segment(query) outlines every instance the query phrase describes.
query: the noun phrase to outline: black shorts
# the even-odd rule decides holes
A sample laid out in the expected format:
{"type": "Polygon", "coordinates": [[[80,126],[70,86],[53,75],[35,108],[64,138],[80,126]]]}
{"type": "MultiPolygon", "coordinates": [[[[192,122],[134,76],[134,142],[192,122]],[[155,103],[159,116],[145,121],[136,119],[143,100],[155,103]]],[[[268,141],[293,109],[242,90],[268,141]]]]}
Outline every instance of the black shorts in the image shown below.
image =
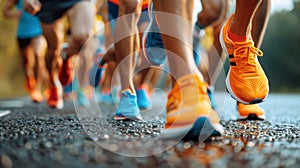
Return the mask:
{"type": "Polygon", "coordinates": [[[17,40],[18,42],[19,48],[22,49],[26,47],[30,44],[32,38],[28,38],[22,39],[18,38],[17,40]]]}
{"type": "Polygon", "coordinates": [[[41,10],[37,13],[37,15],[42,22],[47,23],[51,23],[60,18],[65,14],[65,12],[78,2],[83,0],[40,0],[42,6],[41,10]]]}

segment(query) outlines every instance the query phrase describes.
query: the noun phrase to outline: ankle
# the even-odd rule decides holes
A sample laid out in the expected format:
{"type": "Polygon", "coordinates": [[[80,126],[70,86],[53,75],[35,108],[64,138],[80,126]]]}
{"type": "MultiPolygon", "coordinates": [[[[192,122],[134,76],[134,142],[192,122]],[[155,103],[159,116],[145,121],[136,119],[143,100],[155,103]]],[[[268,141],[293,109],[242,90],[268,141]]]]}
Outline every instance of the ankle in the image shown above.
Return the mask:
{"type": "Polygon", "coordinates": [[[228,36],[232,41],[237,42],[242,42],[247,40],[247,36],[241,36],[235,33],[233,33],[229,28],[228,35],[228,36]]]}

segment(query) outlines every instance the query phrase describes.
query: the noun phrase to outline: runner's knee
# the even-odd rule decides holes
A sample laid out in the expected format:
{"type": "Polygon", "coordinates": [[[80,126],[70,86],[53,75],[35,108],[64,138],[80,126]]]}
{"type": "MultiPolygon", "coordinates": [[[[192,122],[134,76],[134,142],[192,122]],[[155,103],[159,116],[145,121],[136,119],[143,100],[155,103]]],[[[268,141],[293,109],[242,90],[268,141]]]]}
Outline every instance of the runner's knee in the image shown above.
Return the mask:
{"type": "Polygon", "coordinates": [[[137,13],[140,12],[141,8],[141,0],[121,0],[120,3],[120,7],[121,11],[119,11],[125,14],[137,13]]]}
{"type": "Polygon", "coordinates": [[[73,35],[72,34],[72,38],[73,44],[74,44],[79,48],[81,48],[87,40],[89,36],[89,34],[87,33],[81,33],[83,34],[73,35]]]}
{"type": "Polygon", "coordinates": [[[207,26],[212,24],[214,22],[219,18],[222,11],[223,5],[223,4],[221,0],[202,0],[203,9],[198,15],[198,20],[203,26],[207,26]]]}

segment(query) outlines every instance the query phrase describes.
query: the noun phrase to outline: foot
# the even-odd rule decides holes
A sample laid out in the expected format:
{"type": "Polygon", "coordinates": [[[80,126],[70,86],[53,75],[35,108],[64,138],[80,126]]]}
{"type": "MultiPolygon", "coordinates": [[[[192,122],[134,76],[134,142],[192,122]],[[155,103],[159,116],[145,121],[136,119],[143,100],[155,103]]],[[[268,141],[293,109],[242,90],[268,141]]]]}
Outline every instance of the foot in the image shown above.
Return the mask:
{"type": "Polygon", "coordinates": [[[232,15],[227,22],[223,27],[220,34],[220,40],[222,47],[227,55],[229,56],[230,68],[226,80],[226,85],[227,89],[233,98],[240,102],[244,104],[252,104],[259,103],[265,100],[268,94],[269,90],[268,80],[261,66],[258,61],[257,56],[261,56],[263,55],[262,51],[255,47],[254,48],[254,43],[251,39],[251,37],[247,37],[247,40],[243,42],[234,42],[229,38],[228,34],[230,27],[230,23],[234,15],[232,15]]]}
{"type": "Polygon", "coordinates": [[[79,88],[79,84],[77,78],[74,78],[72,82],[69,84],[64,86],[64,94],[69,94],[74,90],[80,89],[79,88]]]}
{"type": "Polygon", "coordinates": [[[42,91],[37,90],[33,90],[30,94],[31,100],[36,103],[41,103],[43,100],[43,96],[41,92],[42,91]]]}
{"type": "Polygon", "coordinates": [[[147,59],[152,65],[159,66],[163,64],[166,61],[167,57],[167,56],[164,50],[164,47],[160,31],[158,25],[156,21],[155,13],[153,11],[152,14],[150,17],[150,22],[148,26],[143,35],[143,43],[142,45],[144,53],[147,59]]]}
{"type": "Polygon", "coordinates": [[[48,96],[47,102],[48,106],[53,108],[62,109],[64,105],[63,103],[62,92],[62,87],[53,87],[49,89],[49,98],[48,96]]]}
{"type": "Polygon", "coordinates": [[[82,89],[78,89],[77,92],[77,103],[79,106],[88,107],[90,106],[90,103],[83,91],[82,89]]]}
{"type": "Polygon", "coordinates": [[[217,108],[217,104],[215,100],[214,93],[214,87],[213,86],[209,86],[208,88],[207,86],[207,93],[209,97],[211,104],[212,109],[216,110],[217,108]]]}
{"type": "Polygon", "coordinates": [[[102,92],[98,94],[101,94],[99,95],[99,99],[98,99],[100,103],[102,103],[108,105],[113,105],[114,104],[114,100],[111,92],[107,93],[102,92]]]}
{"type": "Polygon", "coordinates": [[[173,88],[168,96],[167,110],[165,130],[161,131],[161,139],[167,139],[182,138],[185,140],[194,140],[192,141],[206,140],[213,136],[221,136],[223,132],[223,128],[220,123],[217,113],[212,109],[209,98],[207,94],[207,83],[201,82],[198,76],[191,74],[182,77],[178,80],[176,85],[173,88]]]}
{"type": "Polygon", "coordinates": [[[73,78],[72,67],[72,60],[70,59],[65,59],[67,60],[63,60],[63,63],[61,69],[59,73],[59,79],[62,85],[68,85],[72,82],[73,78]]]}
{"type": "Polygon", "coordinates": [[[152,107],[152,103],[149,95],[146,89],[142,88],[138,89],[136,89],[137,98],[137,102],[139,109],[143,110],[150,109],[152,107]]]}
{"type": "Polygon", "coordinates": [[[260,107],[257,104],[253,104],[247,105],[237,102],[237,109],[239,113],[239,119],[237,120],[264,120],[266,119],[265,115],[265,111],[260,107]]]}
{"type": "Polygon", "coordinates": [[[31,92],[32,91],[36,88],[36,79],[33,77],[26,77],[26,87],[27,91],[31,92]]]}
{"type": "Polygon", "coordinates": [[[130,91],[128,90],[126,90],[121,93],[121,98],[118,106],[116,111],[116,115],[114,117],[115,120],[124,120],[128,119],[135,120],[142,120],[142,116],[140,115],[140,111],[137,104],[137,96],[134,94],[130,93],[130,91]]]}

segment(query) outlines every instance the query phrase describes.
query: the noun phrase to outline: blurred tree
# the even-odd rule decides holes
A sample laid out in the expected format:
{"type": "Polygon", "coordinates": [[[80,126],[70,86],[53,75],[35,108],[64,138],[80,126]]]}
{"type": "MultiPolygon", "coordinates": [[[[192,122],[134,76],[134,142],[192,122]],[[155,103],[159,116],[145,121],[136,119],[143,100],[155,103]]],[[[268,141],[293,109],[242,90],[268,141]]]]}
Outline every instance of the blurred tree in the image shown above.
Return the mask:
{"type": "MultiPolygon", "coordinates": [[[[0,17],[0,59],[1,57],[0,65],[1,69],[0,70],[0,99],[5,98],[10,98],[18,96],[22,96],[26,94],[24,86],[24,74],[17,46],[16,38],[16,34],[17,20],[6,20],[3,16],[1,10],[0,17]]],[[[4,9],[3,8],[4,1],[0,1],[0,10],[4,9]]]]}
{"type": "Polygon", "coordinates": [[[285,12],[277,13],[271,16],[267,30],[262,47],[265,56],[261,58],[261,62],[269,78],[272,91],[300,91],[300,33],[299,29],[300,25],[300,1],[295,1],[293,10],[289,12],[285,12]]]}

